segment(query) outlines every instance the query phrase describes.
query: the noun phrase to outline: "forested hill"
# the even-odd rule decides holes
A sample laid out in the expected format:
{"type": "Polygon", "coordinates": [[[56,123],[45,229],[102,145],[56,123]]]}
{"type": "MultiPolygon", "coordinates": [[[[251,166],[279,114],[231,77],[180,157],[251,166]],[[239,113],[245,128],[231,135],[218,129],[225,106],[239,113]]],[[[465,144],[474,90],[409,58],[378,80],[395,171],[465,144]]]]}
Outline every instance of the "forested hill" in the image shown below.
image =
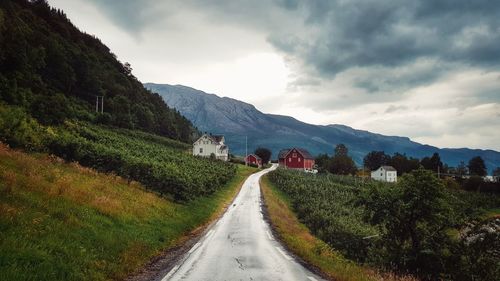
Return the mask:
{"type": "Polygon", "coordinates": [[[68,119],[74,119],[126,128],[138,129],[186,142],[190,141],[194,129],[191,123],[174,109],[170,109],[159,95],[146,90],[143,86],[132,74],[130,65],[117,60],[116,56],[97,38],[82,32],[74,26],[62,11],[52,8],[43,0],[30,1],[24,0],[0,0],[0,103],[5,103],[21,107],[44,124],[59,124],[68,119]],[[96,96],[104,96],[104,114],[95,113],[96,96]]]}

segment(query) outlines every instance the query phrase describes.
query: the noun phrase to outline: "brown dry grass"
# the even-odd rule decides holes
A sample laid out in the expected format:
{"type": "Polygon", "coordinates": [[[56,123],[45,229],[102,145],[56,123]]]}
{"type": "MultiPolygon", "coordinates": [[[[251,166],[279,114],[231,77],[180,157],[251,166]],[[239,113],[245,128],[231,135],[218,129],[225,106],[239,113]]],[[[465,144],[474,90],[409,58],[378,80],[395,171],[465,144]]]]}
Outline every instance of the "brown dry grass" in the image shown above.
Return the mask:
{"type": "Polygon", "coordinates": [[[4,144],[0,143],[0,157],[5,160],[16,159],[8,164],[13,168],[5,170],[0,173],[0,178],[3,185],[2,192],[9,193],[17,186],[21,186],[25,190],[40,192],[53,197],[62,197],[80,205],[90,205],[104,214],[111,215],[128,216],[132,214],[136,217],[144,217],[157,207],[165,208],[162,199],[152,193],[146,192],[137,182],[131,182],[112,174],[103,174],[91,169],[83,167],[76,163],[66,165],[61,159],[54,156],[47,156],[35,157],[10,149],[4,144]]]}

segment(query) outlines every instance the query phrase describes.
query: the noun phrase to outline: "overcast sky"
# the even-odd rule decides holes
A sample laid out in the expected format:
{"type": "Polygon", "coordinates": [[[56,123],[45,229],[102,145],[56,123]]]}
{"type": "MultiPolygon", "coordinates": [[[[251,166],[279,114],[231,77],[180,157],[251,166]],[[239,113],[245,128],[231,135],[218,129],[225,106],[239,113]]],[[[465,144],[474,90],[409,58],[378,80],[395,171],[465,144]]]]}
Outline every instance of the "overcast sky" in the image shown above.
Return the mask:
{"type": "Polygon", "coordinates": [[[50,4],[65,11],[74,24],[84,31],[97,36],[124,62],[131,63],[134,75],[144,82],[180,84],[251,103],[263,112],[288,115],[312,124],[342,124],[383,134],[407,136],[416,141],[442,147],[466,147],[500,150],[500,0],[246,0],[188,0],[170,1],[148,0],[49,0],[50,4]]]}

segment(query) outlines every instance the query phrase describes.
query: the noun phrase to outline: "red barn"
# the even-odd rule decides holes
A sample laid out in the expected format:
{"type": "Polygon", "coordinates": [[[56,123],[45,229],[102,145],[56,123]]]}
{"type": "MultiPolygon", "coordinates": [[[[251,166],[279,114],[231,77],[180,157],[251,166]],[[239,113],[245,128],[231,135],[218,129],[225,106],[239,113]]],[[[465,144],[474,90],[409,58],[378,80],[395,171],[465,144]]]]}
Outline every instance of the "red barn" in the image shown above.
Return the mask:
{"type": "Polygon", "coordinates": [[[258,156],[254,154],[251,154],[246,157],[245,162],[248,164],[255,165],[260,168],[261,166],[262,168],[262,159],[258,156]]]}
{"type": "Polygon", "coordinates": [[[299,148],[292,148],[290,149],[284,149],[279,152],[279,165],[286,168],[295,169],[311,170],[315,164],[315,160],[307,150],[299,148]]]}

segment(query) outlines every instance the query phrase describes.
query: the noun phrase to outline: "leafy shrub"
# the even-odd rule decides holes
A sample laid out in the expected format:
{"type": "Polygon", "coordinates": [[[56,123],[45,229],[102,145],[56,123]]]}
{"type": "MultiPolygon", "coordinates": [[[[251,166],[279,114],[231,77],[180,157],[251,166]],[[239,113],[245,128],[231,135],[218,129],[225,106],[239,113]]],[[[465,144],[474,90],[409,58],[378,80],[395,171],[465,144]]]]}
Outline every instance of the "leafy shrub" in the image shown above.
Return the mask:
{"type": "MultiPolygon", "coordinates": [[[[296,171],[279,169],[269,174],[269,178],[276,186],[290,197],[293,208],[300,220],[318,237],[343,253],[346,257],[386,269],[399,271],[405,274],[410,272],[426,280],[500,280],[498,267],[500,256],[498,250],[498,232],[484,234],[484,229],[491,229],[491,225],[487,227],[470,226],[471,221],[476,225],[483,225],[485,211],[500,207],[500,196],[445,188],[443,183],[430,172],[423,170],[418,170],[404,176],[397,185],[371,181],[364,181],[356,177],[328,175],[314,175],[296,171]],[[482,232],[483,238],[474,240],[474,243],[467,243],[462,234],[472,228],[470,237],[482,232]]],[[[500,227],[496,218],[496,228],[500,227]]]]}
{"type": "Polygon", "coordinates": [[[0,141],[4,142],[15,148],[23,148],[29,151],[39,151],[44,149],[47,132],[45,130],[36,120],[30,117],[20,108],[0,104],[0,141]]]}

